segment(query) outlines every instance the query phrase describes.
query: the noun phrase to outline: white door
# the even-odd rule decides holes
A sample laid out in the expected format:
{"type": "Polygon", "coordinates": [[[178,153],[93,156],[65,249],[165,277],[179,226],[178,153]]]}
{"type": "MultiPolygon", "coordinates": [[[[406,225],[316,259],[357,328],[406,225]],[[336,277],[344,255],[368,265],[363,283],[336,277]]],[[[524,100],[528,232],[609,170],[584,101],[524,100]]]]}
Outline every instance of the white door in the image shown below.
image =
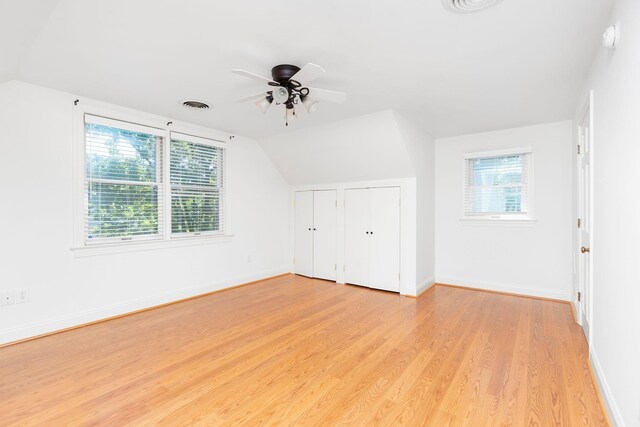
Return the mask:
{"type": "Polygon", "coordinates": [[[579,277],[580,307],[582,315],[582,326],[584,330],[587,341],[590,341],[590,329],[592,314],[591,310],[592,286],[591,255],[592,200],[591,196],[592,184],[591,161],[591,134],[590,109],[587,109],[582,121],[580,128],[580,144],[578,180],[579,188],[579,219],[580,223],[579,232],[579,251],[578,255],[579,263],[579,277]]]}
{"type": "Polygon", "coordinates": [[[314,191],[313,211],[313,277],[335,281],[336,277],[337,231],[337,193],[334,189],[324,191],[314,191]]]}
{"type": "Polygon", "coordinates": [[[354,284],[364,286],[369,286],[369,272],[370,262],[369,249],[370,215],[370,198],[368,189],[350,189],[345,191],[345,266],[345,283],[354,284]]]}
{"type": "Polygon", "coordinates": [[[370,237],[370,287],[389,291],[400,292],[400,190],[397,186],[388,188],[374,188],[370,189],[371,218],[370,237]]]}
{"type": "Polygon", "coordinates": [[[295,192],[295,214],[294,237],[294,269],[296,274],[313,277],[313,191],[295,192]]]}

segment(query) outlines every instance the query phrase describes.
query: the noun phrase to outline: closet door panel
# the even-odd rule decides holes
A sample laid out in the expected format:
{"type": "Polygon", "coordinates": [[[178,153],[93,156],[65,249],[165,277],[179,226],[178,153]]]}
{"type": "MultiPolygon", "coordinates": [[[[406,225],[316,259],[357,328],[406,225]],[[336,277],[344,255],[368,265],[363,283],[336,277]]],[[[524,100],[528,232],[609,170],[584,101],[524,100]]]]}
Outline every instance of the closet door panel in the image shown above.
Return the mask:
{"type": "Polygon", "coordinates": [[[294,255],[295,259],[294,270],[296,274],[313,277],[313,191],[295,192],[295,213],[294,236],[294,255]]]}
{"type": "Polygon", "coordinates": [[[345,191],[345,282],[347,283],[365,286],[369,286],[369,241],[370,209],[369,190],[365,189],[351,189],[345,191]]]}
{"type": "Polygon", "coordinates": [[[314,197],[313,252],[314,256],[313,261],[313,273],[314,277],[334,281],[336,280],[337,232],[337,192],[333,190],[321,191],[314,191],[314,197]]]}
{"type": "Polygon", "coordinates": [[[400,190],[397,186],[387,188],[376,188],[370,189],[371,208],[370,249],[370,287],[390,291],[399,292],[400,288],[399,274],[400,270],[400,190]]]}

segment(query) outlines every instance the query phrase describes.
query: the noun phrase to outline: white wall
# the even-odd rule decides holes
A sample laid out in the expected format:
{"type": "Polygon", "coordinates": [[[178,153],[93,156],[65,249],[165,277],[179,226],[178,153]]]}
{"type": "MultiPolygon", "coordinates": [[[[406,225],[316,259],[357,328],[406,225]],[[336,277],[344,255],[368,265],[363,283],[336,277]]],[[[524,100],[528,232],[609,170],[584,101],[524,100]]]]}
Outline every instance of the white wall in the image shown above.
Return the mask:
{"type": "Polygon", "coordinates": [[[431,136],[417,127],[403,115],[394,110],[396,122],[409,156],[414,166],[416,177],[416,269],[417,293],[424,291],[434,283],[435,279],[435,141],[431,136]]]}
{"type": "Polygon", "coordinates": [[[436,282],[447,283],[538,296],[569,300],[572,287],[571,229],[572,221],[571,201],[572,193],[572,124],[567,121],[436,140],[436,282]],[[503,226],[481,225],[460,220],[463,214],[463,157],[465,153],[532,146],[534,166],[534,223],[527,226],[503,226]]]}
{"type": "Polygon", "coordinates": [[[265,277],[288,272],[288,186],[255,141],[240,137],[233,139],[229,168],[231,186],[229,196],[234,236],[230,242],[206,245],[77,258],[71,253],[73,227],[72,206],[72,107],[73,95],[16,82],[0,84],[0,133],[2,153],[0,160],[0,222],[2,226],[0,291],[25,286],[30,292],[30,301],[25,304],[0,307],[0,343],[9,341],[265,277]]]}
{"type": "Polygon", "coordinates": [[[615,50],[600,49],[594,61],[588,81],[576,111],[577,114],[590,90],[594,91],[593,153],[594,193],[594,210],[591,252],[593,267],[593,304],[591,358],[613,418],[619,425],[640,426],[640,312],[639,308],[640,294],[640,193],[637,189],[640,179],[638,160],[640,156],[640,25],[640,2],[636,0],[617,0],[609,24],[618,23],[620,30],[619,44],[615,50]]]}
{"type": "Polygon", "coordinates": [[[291,185],[303,185],[416,177],[414,167],[408,156],[402,139],[399,133],[394,114],[391,110],[366,115],[325,125],[296,130],[290,130],[272,137],[258,140],[271,160],[291,185]]]}

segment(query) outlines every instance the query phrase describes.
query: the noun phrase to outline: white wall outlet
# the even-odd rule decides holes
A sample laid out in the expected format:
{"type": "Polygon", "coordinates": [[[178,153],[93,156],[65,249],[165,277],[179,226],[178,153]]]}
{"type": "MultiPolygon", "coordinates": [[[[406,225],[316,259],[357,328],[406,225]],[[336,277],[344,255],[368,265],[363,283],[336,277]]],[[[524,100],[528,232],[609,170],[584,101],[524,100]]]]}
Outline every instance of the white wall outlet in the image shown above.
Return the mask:
{"type": "Polygon", "coordinates": [[[16,290],[16,292],[15,303],[18,304],[25,303],[29,301],[29,294],[28,289],[24,288],[20,288],[16,290]]]}
{"type": "Polygon", "coordinates": [[[10,290],[6,291],[2,291],[0,294],[1,300],[0,305],[11,305],[15,303],[15,298],[16,294],[14,290],[10,290]]]}

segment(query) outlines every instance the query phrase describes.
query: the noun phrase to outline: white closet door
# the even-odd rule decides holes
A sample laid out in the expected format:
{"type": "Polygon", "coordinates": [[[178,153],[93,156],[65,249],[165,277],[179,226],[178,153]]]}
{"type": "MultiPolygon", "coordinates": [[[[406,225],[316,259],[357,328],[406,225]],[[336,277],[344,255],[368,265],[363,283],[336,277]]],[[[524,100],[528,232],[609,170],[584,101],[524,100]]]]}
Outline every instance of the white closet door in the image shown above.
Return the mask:
{"type": "Polygon", "coordinates": [[[313,277],[335,281],[336,277],[337,231],[337,193],[334,189],[324,191],[314,191],[314,213],[313,236],[313,277]]]}
{"type": "Polygon", "coordinates": [[[388,188],[374,188],[370,190],[371,207],[370,250],[371,261],[370,266],[370,287],[390,291],[399,292],[400,286],[400,190],[397,186],[388,188]]]}
{"type": "Polygon", "coordinates": [[[295,192],[295,211],[294,240],[294,253],[295,260],[294,269],[296,274],[313,277],[313,191],[295,192]]]}
{"type": "Polygon", "coordinates": [[[345,191],[345,282],[347,283],[365,286],[369,286],[369,273],[370,265],[369,256],[370,206],[369,189],[351,189],[345,191]]]}

